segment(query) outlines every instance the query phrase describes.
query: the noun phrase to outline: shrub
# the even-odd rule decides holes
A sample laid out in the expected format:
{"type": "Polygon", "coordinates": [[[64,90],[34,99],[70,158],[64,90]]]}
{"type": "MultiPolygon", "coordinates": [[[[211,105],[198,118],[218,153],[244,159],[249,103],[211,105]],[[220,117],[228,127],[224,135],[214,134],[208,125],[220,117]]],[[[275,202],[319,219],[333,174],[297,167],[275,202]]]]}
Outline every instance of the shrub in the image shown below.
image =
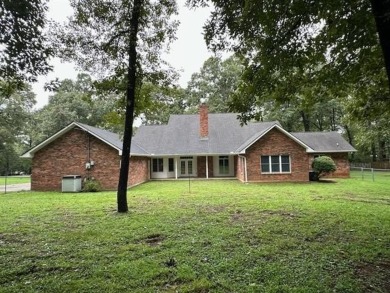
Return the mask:
{"type": "Polygon", "coordinates": [[[86,179],[84,182],[82,191],[83,190],[85,192],[97,192],[102,190],[101,185],[98,180],[92,179],[86,179]]]}
{"type": "Polygon", "coordinates": [[[322,156],[318,157],[313,160],[312,167],[313,171],[317,174],[317,178],[327,175],[332,172],[336,171],[336,165],[332,158],[331,158],[327,156],[322,156]]]}

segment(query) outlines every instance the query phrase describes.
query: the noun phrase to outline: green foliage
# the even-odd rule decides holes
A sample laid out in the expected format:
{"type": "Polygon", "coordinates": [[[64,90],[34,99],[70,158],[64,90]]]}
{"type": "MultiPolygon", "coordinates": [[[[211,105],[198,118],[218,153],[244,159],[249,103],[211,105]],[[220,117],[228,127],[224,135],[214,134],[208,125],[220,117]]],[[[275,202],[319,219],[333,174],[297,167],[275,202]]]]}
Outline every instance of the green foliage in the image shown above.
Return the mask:
{"type": "Polygon", "coordinates": [[[209,108],[209,112],[214,113],[225,113],[230,112],[229,103],[233,94],[237,89],[243,70],[243,66],[240,59],[234,55],[224,60],[218,57],[211,57],[205,61],[200,71],[200,72],[192,74],[191,79],[188,84],[186,91],[186,104],[190,113],[197,113],[200,102],[201,99],[205,99],[209,108]]]}
{"type": "MultiPolygon", "coordinates": [[[[58,53],[63,59],[74,61],[82,68],[89,72],[93,72],[99,79],[95,82],[99,91],[119,96],[122,100],[120,112],[124,112],[125,94],[127,88],[128,60],[130,29],[130,17],[134,1],[122,0],[114,0],[105,2],[94,0],[77,0],[70,3],[74,9],[74,14],[65,26],[56,25],[53,29],[55,37],[53,41],[57,44],[58,53]]],[[[165,86],[172,83],[177,77],[176,73],[162,58],[162,52],[175,37],[175,32],[178,25],[177,20],[172,20],[171,16],[177,13],[176,1],[144,1],[141,11],[140,24],[140,30],[138,35],[137,58],[137,82],[135,110],[136,115],[142,113],[152,97],[141,95],[143,83],[150,83],[160,86],[165,86]]]]}
{"type": "Polygon", "coordinates": [[[115,212],[115,192],[83,194],[45,192],[18,193],[0,197],[1,231],[0,278],[1,292],[77,292],[308,292],[371,292],[387,292],[389,276],[388,263],[390,256],[388,245],[390,238],[389,203],[390,185],[388,175],[385,182],[356,179],[338,180],[334,183],[295,184],[291,183],[269,184],[243,184],[236,181],[191,181],[191,193],[188,192],[188,182],[150,182],[131,189],[131,214],[119,214],[115,212]]]}
{"type": "Polygon", "coordinates": [[[245,62],[244,76],[231,105],[234,110],[242,113],[241,117],[244,121],[261,117],[261,110],[264,102],[269,100],[284,104],[303,98],[305,102],[297,106],[317,103],[324,93],[329,97],[353,98],[358,106],[354,108],[359,112],[369,113],[373,116],[384,115],[389,118],[390,113],[389,92],[381,47],[378,41],[377,30],[371,7],[371,1],[360,0],[356,1],[311,1],[309,5],[306,0],[290,1],[266,1],[250,0],[246,1],[236,0],[229,1],[215,0],[187,0],[191,6],[213,4],[214,10],[205,26],[205,38],[209,48],[216,51],[229,49],[241,55],[245,62]]]}
{"type": "Polygon", "coordinates": [[[53,95],[49,97],[49,102],[41,109],[37,111],[34,116],[33,124],[28,127],[31,145],[35,145],[71,123],[75,121],[93,126],[103,126],[108,129],[122,131],[123,123],[120,124],[120,129],[116,129],[116,123],[109,117],[120,108],[119,104],[119,97],[116,95],[102,95],[95,87],[95,85],[90,76],[86,74],[79,74],[75,81],[68,79],[60,81],[53,95]]]}
{"type": "Polygon", "coordinates": [[[1,78],[35,81],[37,75],[44,74],[48,72],[51,68],[48,64],[48,60],[53,54],[43,33],[43,29],[46,23],[47,0],[3,0],[0,3],[0,73],[1,78]]]}
{"type": "Polygon", "coordinates": [[[100,182],[97,180],[92,178],[90,179],[86,179],[83,183],[82,191],[85,192],[98,192],[102,190],[102,188],[100,182]]]}
{"type": "Polygon", "coordinates": [[[144,110],[141,116],[142,122],[145,125],[152,125],[165,124],[168,122],[170,115],[177,114],[183,114],[188,110],[186,100],[185,90],[179,87],[163,86],[157,86],[150,83],[144,83],[140,91],[140,96],[146,97],[141,99],[145,102],[141,106],[144,110]]]}
{"type": "Polygon", "coordinates": [[[26,161],[20,159],[19,156],[29,145],[28,131],[26,125],[32,120],[32,109],[35,103],[35,95],[32,91],[30,86],[24,83],[14,79],[9,79],[5,80],[0,80],[0,174],[5,174],[6,170],[9,172],[14,172],[16,171],[28,173],[30,172],[30,161],[26,160],[26,161]]]}
{"type": "Polygon", "coordinates": [[[317,174],[317,178],[319,178],[329,174],[335,171],[336,171],[336,165],[333,160],[333,159],[327,156],[320,156],[316,158],[315,158],[312,163],[312,168],[317,174]]]}

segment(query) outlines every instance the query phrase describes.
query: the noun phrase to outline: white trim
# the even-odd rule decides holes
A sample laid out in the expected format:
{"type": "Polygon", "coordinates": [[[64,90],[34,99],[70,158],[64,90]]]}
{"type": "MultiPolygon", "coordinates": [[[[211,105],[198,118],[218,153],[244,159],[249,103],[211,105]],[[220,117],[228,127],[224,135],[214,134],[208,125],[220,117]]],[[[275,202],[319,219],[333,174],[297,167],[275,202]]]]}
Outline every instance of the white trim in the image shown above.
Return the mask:
{"type": "Polygon", "coordinates": [[[270,174],[292,174],[292,170],[291,157],[289,154],[282,154],[278,155],[260,155],[260,173],[263,174],[269,175],[270,174]],[[279,158],[279,163],[278,161],[279,167],[279,172],[273,172],[272,169],[272,157],[274,156],[279,158]],[[283,172],[282,169],[283,169],[282,166],[283,165],[282,160],[282,156],[287,156],[289,160],[289,171],[287,172],[283,172]],[[268,157],[269,172],[263,172],[262,169],[262,157],[268,157]]]}
{"type": "Polygon", "coordinates": [[[316,153],[320,154],[327,153],[345,153],[356,152],[356,150],[331,150],[323,151],[311,150],[306,152],[311,153],[316,153]]]}

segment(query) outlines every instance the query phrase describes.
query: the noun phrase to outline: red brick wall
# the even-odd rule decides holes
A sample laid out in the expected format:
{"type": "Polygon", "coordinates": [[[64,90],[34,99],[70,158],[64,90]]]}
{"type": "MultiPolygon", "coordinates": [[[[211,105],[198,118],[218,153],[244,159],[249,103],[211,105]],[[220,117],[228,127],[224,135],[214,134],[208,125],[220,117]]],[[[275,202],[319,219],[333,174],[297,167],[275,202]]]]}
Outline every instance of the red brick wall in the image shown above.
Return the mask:
{"type": "Polygon", "coordinates": [[[245,155],[247,160],[248,181],[262,181],[266,182],[279,181],[309,181],[309,156],[306,152],[306,149],[287,136],[283,133],[276,129],[272,129],[272,130],[248,148],[245,155]],[[291,173],[275,174],[261,174],[260,163],[260,159],[262,155],[290,155],[291,173]]]}
{"type": "MultiPolygon", "coordinates": [[[[78,128],[74,128],[35,153],[32,162],[31,189],[39,191],[61,191],[62,176],[67,175],[81,175],[83,179],[88,178],[93,178],[99,181],[105,190],[116,190],[119,176],[120,158],[118,151],[96,138],[78,128]],[[95,164],[89,171],[85,167],[89,157],[95,164]]],[[[133,176],[129,176],[129,184],[134,185],[146,178],[145,173],[148,173],[147,162],[146,158],[142,159],[147,163],[141,163],[141,159],[137,158],[137,165],[142,170],[133,176]]]]}
{"type": "MultiPolygon", "coordinates": [[[[197,157],[197,170],[198,178],[206,178],[206,157],[204,156],[200,157],[197,157]]],[[[213,158],[212,156],[208,156],[208,175],[209,177],[213,177],[214,176],[213,171],[213,158]]]]}
{"type": "Polygon", "coordinates": [[[150,178],[149,163],[149,159],[145,157],[131,157],[130,160],[130,167],[128,179],[128,185],[131,186],[137,185],[144,182],[149,180],[150,178]]]}
{"type": "MultiPolygon", "coordinates": [[[[331,157],[334,161],[336,165],[336,169],[337,168],[335,172],[325,177],[340,178],[349,178],[350,176],[350,166],[348,158],[348,153],[332,153],[330,154],[322,154],[331,157]]],[[[311,164],[314,158],[315,153],[310,158],[310,167],[311,169],[311,164]]]]}

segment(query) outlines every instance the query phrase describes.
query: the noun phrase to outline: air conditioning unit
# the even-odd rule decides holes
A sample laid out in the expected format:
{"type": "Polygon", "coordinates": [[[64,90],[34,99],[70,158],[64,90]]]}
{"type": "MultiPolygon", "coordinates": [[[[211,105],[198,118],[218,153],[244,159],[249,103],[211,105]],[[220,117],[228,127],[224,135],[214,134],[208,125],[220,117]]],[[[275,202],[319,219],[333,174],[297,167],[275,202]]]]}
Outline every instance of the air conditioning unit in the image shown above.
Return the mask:
{"type": "Polygon", "coordinates": [[[62,177],[62,192],[80,192],[82,188],[82,177],[79,175],[67,175],[62,177]]]}

